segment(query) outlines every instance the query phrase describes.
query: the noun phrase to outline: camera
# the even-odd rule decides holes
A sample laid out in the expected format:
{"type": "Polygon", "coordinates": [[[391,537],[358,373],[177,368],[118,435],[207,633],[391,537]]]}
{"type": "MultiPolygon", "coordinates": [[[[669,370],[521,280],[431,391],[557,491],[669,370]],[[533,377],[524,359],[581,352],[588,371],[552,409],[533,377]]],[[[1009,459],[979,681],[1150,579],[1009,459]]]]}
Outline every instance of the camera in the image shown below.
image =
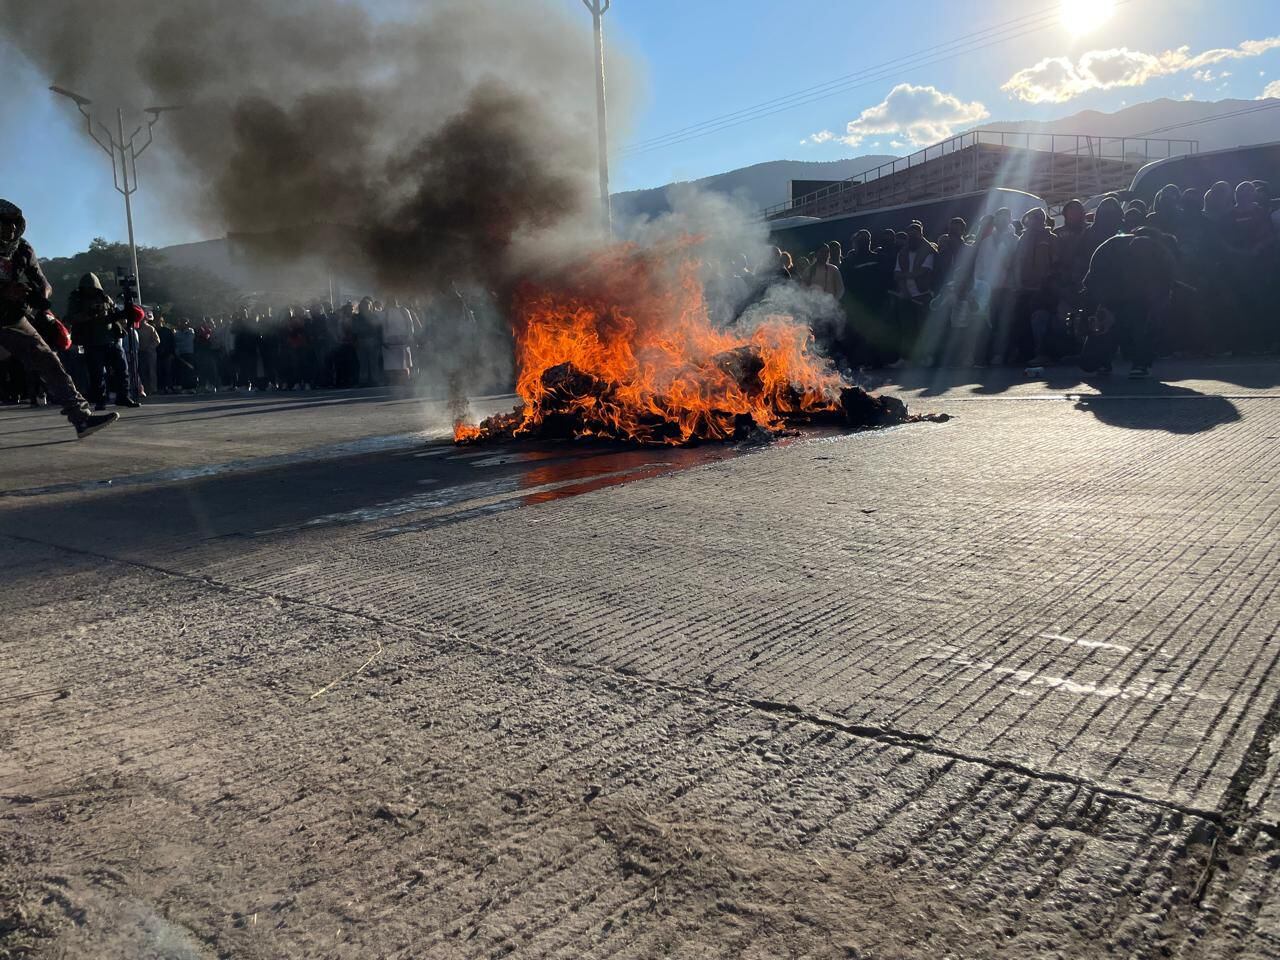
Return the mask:
{"type": "Polygon", "coordinates": [[[122,336],[131,328],[137,329],[145,318],[145,312],[138,301],[138,292],[136,276],[128,273],[121,267],[116,267],[116,280],[121,292],[121,299],[115,303],[113,314],[114,325],[120,330],[122,336]]]}
{"type": "Polygon", "coordinates": [[[116,271],[116,280],[121,292],[121,305],[127,307],[138,303],[138,292],[136,276],[126,272],[125,268],[117,266],[116,271]]]}

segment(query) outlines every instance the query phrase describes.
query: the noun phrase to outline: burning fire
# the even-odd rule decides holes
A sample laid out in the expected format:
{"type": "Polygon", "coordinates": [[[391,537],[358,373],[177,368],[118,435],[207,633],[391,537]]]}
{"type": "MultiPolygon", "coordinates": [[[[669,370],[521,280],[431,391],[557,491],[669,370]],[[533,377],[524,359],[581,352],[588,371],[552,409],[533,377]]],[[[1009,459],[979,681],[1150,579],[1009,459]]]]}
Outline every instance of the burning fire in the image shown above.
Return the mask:
{"type": "Polygon", "coordinates": [[[647,444],[671,445],[741,438],[755,428],[773,432],[783,429],[786,419],[842,415],[850,389],[828,361],[815,351],[811,330],[789,317],[770,316],[749,331],[717,329],[711,322],[698,276],[699,266],[685,243],[672,250],[620,245],[601,253],[556,286],[526,282],[516,291],[513,310],[518,394],[522,402],[512,414],[491,417],[478,426],[456,423],[455,442],[464,443],[495,437],[530,436],[575,438],[605,437],[647,444]]]}

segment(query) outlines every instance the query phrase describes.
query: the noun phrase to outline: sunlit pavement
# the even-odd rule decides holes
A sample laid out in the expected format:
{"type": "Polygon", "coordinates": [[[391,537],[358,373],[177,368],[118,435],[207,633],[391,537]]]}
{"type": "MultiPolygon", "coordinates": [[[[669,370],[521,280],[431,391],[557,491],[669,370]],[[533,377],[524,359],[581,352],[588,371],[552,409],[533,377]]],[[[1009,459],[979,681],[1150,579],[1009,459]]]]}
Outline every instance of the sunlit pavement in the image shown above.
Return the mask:
{"type": "MultiPolygon", "coordinates": [[[[1280,767],[1271,750],[1280,724],[1280,362],[1159,364],[1153,381],[1081,381],[1073,371],[889,371],[886,389],[953,420],[852,435],[803,436],[760,449],[638,450],[609,446],[451,447],[446,406],[373,393],[163,401],[86,442],[54,443],[66,429],[52,413],[0,408],[0,593],[7,620],[0,685],[5,750],[0,755],[0,880],[17,891],[43,946],[75,956],[125,955],[154,939],[153,916],[197,956],[659,955],[672,942],[718,956],[1275,956],[1280,949],[1276,870],[1280,767]]],[[[488,398],[476,412],[503,409],[511,398],[488,398]]]]}

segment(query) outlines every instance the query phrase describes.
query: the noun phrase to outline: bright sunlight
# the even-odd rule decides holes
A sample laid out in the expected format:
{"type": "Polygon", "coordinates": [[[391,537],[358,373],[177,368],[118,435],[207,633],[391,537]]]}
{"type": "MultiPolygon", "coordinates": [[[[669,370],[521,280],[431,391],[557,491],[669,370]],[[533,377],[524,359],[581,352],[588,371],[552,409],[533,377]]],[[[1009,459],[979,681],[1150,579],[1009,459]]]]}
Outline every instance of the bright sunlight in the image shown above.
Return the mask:
{"type": "Polygon", "coordinates": [[[1062,0],[1060,7],[1060,17],[1065,27],[1074,35],[1080,35],[1091,32],[1101,26],[1112,17],[1115,7],[1115,0],[1062,0]]]}

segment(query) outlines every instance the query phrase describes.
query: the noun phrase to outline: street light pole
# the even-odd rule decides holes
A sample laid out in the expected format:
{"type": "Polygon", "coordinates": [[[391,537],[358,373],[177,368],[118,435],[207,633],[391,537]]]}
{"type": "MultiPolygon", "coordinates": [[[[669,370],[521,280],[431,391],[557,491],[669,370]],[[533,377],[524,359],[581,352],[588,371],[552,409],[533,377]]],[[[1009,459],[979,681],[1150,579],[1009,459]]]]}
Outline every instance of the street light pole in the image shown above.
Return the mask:
{"type": "Polygon", "coordinates": [[[171,107],[148,107],[144,142],[138,144],[138,136],[144,132],[140,124],[129,137],[125,138],[122,109],[117,109],[117,135],[113,135],[103,123],[95,121],[87,108],[92,105],[92,101],[71,91],[55,85],[50,87],[51,91],[72,100],[85,120],[86,129],[90,136],[111,159],[114,188],[124,197],[132,271],[135,279],[137,299],[142,303],[142,296],[131,200],[138,187],[136,161],[153,142],[152,130],[162,113],[177,108],[171,107]]]}
{"type": "MultiPolygon", "coordinates": [[[[131,187],[125,162],[124,135],[122,109],[117,108],[120,162],[123,180],[123,189],[118,182],[115,187],[124,197],[129,245],[136,292],[139,302],[143,302],[141,288],[131,204],[131,195],[137,190],[136,169],[136,161],[137,153],[129,152],[134,161],[133,182],[131,187]]],[[[113,178],[115,160],[113,153],[113,178]]],[[[114,140],[112,146],[117,146],[114,140]]]]}
{"type": "Polygon", "coordinates": [[[584,5],[593,16],[595,49],[595,60],[597,68],[598,152],[602,223],[606,238],[612,239],[611,205],[608,160],[608,137],[603,27],[603,16],[609,10],[612,0],[583,0],[584,5]]]}

